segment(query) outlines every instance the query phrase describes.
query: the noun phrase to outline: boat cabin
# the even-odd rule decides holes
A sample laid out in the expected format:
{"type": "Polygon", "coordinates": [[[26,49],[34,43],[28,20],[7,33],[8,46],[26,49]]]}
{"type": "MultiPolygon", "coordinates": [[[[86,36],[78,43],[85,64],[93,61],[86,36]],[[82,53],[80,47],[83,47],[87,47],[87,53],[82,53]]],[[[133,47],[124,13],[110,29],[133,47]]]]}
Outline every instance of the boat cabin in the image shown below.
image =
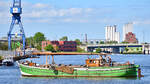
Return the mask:
{"type": "Polygon", "coordinates": [[[99,67],[100,65],[100,59],[87,59],[86,62],[86,66],[91,67],[99,67]]]}
{"type": "Polygon", "coordinates": [[[100,55],[101,56],[97,59],[89,59],[91,58],[87,59],[86,60],[86,66],[89,67],[97,67],[106,66],[110,66],[112,62],[111,59],[111,57],[106,55],[107,54],[104,54],[100,55]],[[104,56],[104,57],[103,58],[103,56],[104,56]]]}

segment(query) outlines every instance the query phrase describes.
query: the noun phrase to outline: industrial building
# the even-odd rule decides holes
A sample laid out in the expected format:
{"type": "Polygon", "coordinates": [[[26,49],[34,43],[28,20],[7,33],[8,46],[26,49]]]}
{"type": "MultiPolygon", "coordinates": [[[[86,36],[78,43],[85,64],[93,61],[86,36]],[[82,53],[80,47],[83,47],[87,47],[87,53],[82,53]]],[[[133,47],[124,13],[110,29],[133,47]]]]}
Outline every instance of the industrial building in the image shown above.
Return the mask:
{"type": "Polygon", "coordinates": [[[74,41],[42,41],[42,49],[44,52],[44,48],[49,45],[52,45],[56,51],[57,48],[59,50],[57,51],[71,52],[77,51],[77,43],[74,41]]]}
{"type": "Polygon", "coordinates": [[[128,32],[133,32],[133,23],[128,23],[124,25],[123,28],[123,40],[124,42],[126,38],[126,34],[130,33],[128,32]]]}
{"type": "Polygon", "coordinates": [[[120,40],[120,33],[116,31],[116,27],[118,26],[115,25],[113,26],[106,26],[105,29],[105,37],[106,41],[117,41],[119,44],[120,40]]]}

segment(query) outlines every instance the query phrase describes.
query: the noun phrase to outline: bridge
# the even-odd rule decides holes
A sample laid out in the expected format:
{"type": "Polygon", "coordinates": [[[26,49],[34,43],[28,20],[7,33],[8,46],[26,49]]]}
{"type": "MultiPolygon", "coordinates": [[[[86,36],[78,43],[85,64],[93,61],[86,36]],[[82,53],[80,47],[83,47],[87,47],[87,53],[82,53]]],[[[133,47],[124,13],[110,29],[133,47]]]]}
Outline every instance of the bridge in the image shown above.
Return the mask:
{"type": "MultiPolygon", "coordinates": [[[[6,37],[2,37],[1,39],[0,37],[0,42],[8,42],[8,38],[6,37]]],[[[15,38],[15,37],[10,40],[12,41],[20,41],[22,39],[20,38],[15,38]]]]}
{"type": "Polygon", "coordinates": [[[87,51],[90,51],[88,52],[95,50],[97,48],[101,48],[110,49],[111,48],[113,53],[120,53],[120,49],[122,48],[123,49],[127,47],[142,47],[142,50],[144,54],[150,54],[150,44],[90,44],[85,47],[87,47],[87,51]]]}
{"type": "Polygon", "coordinates": [[[81,42],[84,44],[100,44],[102,42],[106,42],[106,40],[104,39],[90,39],[84,40],[86,39],[81,39],[81,42]]]}

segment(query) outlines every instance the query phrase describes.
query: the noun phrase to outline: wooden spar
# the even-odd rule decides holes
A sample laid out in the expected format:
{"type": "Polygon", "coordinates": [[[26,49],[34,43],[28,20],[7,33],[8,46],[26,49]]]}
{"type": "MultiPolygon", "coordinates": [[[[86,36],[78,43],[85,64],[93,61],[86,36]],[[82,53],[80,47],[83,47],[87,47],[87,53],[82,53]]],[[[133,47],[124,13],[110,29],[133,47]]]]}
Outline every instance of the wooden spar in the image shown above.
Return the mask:
{"type": "Polygon", "coordinates": [[[47,55],[46,56],[46,66],[48,64],[47,55]]]}
{"type": "Polygon", "coordinates": [[[54,60],[54,56],[52,54],[52,64],[55,64],[54,60]]]}
{"type": "Polygon", "coordinates": [[[49,65],[50,63],[50,55],[49,57],[49,65]]]}
{"type": "Polygon", "coordinates": [[[50,52],[35,52],[31,54],[34,55],[108,55],[105,53],[85,53],[71,52],[60,52],[56,53],[50,52]]]}

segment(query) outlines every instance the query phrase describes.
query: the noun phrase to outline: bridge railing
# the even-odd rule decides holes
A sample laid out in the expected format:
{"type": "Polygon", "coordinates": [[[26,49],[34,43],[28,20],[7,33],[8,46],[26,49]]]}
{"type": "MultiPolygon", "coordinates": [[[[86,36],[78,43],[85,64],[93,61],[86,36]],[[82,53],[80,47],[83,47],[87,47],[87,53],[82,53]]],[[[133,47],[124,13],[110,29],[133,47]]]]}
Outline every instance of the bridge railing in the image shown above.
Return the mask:
{"type": "Polygon", "coordinates": [[[86,46],[122,46],[135,45],[144,45],[142,44],[90,44],[86,46]]]}

